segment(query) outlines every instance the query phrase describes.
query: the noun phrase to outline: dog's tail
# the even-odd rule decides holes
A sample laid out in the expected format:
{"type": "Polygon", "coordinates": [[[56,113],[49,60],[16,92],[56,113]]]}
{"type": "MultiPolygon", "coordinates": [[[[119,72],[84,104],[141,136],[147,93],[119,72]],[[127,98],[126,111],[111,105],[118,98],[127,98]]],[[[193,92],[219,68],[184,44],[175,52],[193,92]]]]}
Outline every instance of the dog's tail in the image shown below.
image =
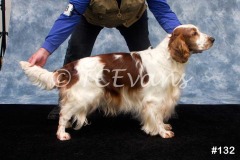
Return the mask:
{"type": "Polygon", "coordinates": [[[21,67],[24,71],[26,75],[27,75],[34,85],[41,87],[41,88],[46,90],[50,90],[54,89],[56,85],[55,84],[54,76],[54,72],[50,72],[47,70],[35,65],[31,67],[29,62],[21,61],[20,63],[21,67]]]}

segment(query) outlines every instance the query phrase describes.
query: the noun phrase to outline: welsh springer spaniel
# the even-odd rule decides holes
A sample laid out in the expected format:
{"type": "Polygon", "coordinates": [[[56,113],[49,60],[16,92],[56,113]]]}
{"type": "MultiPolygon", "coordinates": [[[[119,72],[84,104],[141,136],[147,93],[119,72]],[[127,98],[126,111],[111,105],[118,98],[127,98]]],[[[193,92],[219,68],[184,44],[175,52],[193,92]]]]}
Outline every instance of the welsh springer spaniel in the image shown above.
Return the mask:
{"type": "Polygon", "coordinates": [[[195,25],[182,25],[176,28],[171,35],[169,35],[154,49],[150,49],[138,52],[134,52],[129,54],[121,53],[104,54],[96,56],[84,58],[68,64],[56,71],[50,72],[38,66],[29,67],[29,62],[20,62],[22,68],[34,84],[48,90],[58,87],[60,94],[60,104],[61,108],[57,136],[59,140],[70,140],[70,135],[64,130],[67,126],[71,125],[69,121],[72,117],[77,123],[75,129],[80,129],[87,121],[86,117],[91,113],[97,109],[101,109],[107,114],[115,115],[118,113],[129,112],[139,119],[142,125],[142,130],[151,135],[159,135],[164,138],[170,138],[174,136],[171,125],[166,123],[174,111],[175,106],[180,96],[181,83],[187,61],[192,53],[199,53],[210,48],[213,44],[214,38],[200,32],[195,25]]]}

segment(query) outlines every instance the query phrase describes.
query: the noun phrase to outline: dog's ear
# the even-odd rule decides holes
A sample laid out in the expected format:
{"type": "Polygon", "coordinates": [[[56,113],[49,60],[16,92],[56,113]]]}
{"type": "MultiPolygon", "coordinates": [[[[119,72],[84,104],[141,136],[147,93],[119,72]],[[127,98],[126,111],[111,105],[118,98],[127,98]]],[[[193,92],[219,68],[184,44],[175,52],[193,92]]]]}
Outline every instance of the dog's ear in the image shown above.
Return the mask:
{"type": "Polygon", "coordinates": [[[170,38],[169,45],[168,45],[171,56],[175,61],[182,63],[186,63],[188,60],[190,56],[190,52],[188,47],[184,40],[183,36],[181,35],[177,35],[179,36],[172,35],[170,38]]]}

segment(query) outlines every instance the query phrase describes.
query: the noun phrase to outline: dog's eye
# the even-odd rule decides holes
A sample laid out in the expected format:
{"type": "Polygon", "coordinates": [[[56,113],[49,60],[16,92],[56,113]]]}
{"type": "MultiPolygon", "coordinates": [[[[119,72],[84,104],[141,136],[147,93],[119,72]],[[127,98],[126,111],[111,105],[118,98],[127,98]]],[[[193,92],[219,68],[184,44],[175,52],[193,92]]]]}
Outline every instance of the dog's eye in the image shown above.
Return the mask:
{"type": "Polygon", "coordinates": [[[192,36],[197,36],[198,34],[195,30],[192,34],[192,36]]]}

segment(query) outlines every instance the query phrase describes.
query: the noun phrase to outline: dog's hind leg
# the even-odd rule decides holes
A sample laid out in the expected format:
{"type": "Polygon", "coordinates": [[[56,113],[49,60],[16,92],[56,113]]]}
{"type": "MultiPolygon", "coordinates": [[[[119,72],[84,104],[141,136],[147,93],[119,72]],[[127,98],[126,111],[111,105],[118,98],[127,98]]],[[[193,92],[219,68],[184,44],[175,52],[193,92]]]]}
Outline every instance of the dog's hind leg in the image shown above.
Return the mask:
{"type": "Polygon", "coordinates": [[[85,114],[81,117],[83,118],[75,117],[76,114],[83,113],[85,107],[81,106],[80,103],[77,103],[79,102],[74,100],[76,99],[71,99],[71,101],[66,101],[62,103],[61,104],[61,110],[59,116],[59,124],[57,132],[57,138],[60,140],[69,140],[71,138],[69,133],[65,132],[65,129],[68,128],[69,124],[69,120],[73,117],[77,119],[75,120],[78,120],[77,125],[78,128],[81,123],[83,124],[85,122],[86,118],[86,114],[85,114]]]}
{"type": "Polygon", "coordinates": [[[75,130],[79,130],[84,124],[88,124],[86,116],[87,115],[86,111],[82,111],[78,112],[78,113],[74,115],[74,121],[76,121],[76,126],[74,128],[75,130]]]}
{"type": "Polygon", "coordinates": [[[56,135],[57,133],[57,138],[60,140],[69,140],[71,138],[69,133],[65,132],[66,127],[67,129],[67,123],[68,125],[69,121],[73,115],[74,111],[73,110],[74,107],[73,107],[69,105],[64,105],[66,106],[62,106],[59,116],[59,122],[58,129],[56,135]]]}

